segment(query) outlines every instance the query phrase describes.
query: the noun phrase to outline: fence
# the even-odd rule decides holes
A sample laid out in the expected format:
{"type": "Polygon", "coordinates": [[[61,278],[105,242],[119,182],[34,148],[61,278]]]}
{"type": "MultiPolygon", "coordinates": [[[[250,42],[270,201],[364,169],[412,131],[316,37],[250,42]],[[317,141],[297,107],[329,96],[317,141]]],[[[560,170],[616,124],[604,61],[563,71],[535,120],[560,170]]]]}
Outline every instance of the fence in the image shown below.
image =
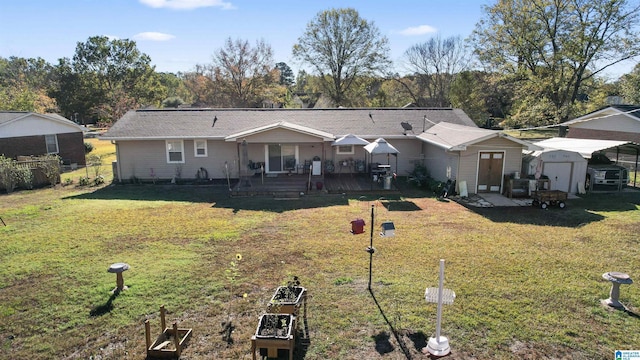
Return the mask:
{"type": "MultiPolygon", "coordinates": [[[[46,174],[45,169],[50,166],[51,167],[57,166],[58,168],[57,176],[55,182],[56,183],[60,183],[60,162],[56,159],[35,159],[24,157],[19,157],[19,161],[15,161],[14,164],[18,169],[29,169],[33,175],[31,185],[34,188],[43,187],[51,184],[49,179],[46,174]]],[[[6,191],[7,189],[0,183],[0,191],[6,191]]],[[[23,188],[25,184],[19,184],[18,187],[23,188]]]]}

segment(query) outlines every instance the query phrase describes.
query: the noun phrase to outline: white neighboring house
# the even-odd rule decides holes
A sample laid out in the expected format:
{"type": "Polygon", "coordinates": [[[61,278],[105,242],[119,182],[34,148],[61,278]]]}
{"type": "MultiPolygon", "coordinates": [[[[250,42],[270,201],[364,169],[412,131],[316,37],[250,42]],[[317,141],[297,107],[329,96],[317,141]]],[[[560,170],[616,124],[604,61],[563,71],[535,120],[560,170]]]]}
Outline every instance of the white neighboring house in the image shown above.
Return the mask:
{"type": "Polygon", "coordinates": [[[568,127],[567,137],[570,138],[626,141],[640,143],[640,106],[634,105],[612,105],[593,112],[559,125],[568,127]]]}

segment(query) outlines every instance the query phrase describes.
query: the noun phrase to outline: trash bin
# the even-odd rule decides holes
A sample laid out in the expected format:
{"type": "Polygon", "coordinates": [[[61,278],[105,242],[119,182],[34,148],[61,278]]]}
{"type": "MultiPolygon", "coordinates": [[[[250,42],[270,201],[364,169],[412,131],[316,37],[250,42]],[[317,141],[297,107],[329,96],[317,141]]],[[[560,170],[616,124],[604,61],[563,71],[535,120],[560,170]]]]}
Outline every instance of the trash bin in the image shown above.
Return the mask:
{"type": "Polygon", "coordinates": [[[384,179],[384,189],[386,190],[390,190],[391,188],[391,184],[392,176],[385,176],[384,179]]]}
{"type": "Polygon", "coordinates": [[[364,232],[364,229],[365,223],[363,219],[358,219],[351,221],[352,228],[351,232],[354,234],[359,234],[364,232]]]}
{"type": "Polygon", "coordinates": [[[317,190],[322,190],[323,186],[323,183],[321,182],[316,182],[316,186],[317,190]]]}

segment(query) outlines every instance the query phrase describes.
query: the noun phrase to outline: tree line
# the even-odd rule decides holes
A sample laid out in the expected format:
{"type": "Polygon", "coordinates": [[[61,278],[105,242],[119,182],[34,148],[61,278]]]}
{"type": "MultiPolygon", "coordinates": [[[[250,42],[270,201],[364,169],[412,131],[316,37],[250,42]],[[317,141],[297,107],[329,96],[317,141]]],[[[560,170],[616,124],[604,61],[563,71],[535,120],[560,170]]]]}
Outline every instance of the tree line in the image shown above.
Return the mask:
{"type": "Polygon", "coordinates": [[[637,27],[640,5],[634,0],[499,0],[483,7],[483,15],[469,38],[436,36],[408,48],[398,63],[393,64],[390,58],[389,41],[372,21],[361,18],[357,10],[350,8],[331,9],[320,12],[310,21],[292,48],[292,57],[304,67],[296,75],[287,63],[274,61],[272,47],[264,40],[227,39],[222,47],[214,51],[211,63],[197,65],[189,71],[176,73],[156,72],[149,56],[141,52],[134,41],[95,36],[78,43],[73,57],[59,59],[55,66],[40,58],[0,57],[0,109],[58,113],[81,124],[88,122],[112,123],[129,110],[144,107],[176,107],[184,105],[199,107],[399,107],[406,106],[462,108],[478,125],[516,127],[540,126],[559,123],[605,106],[613,99],[629,104],[640,104],[640,65],[612,82],[601,75],[618,63],[635,59],[640,53],[640,33],[637,27]]]}

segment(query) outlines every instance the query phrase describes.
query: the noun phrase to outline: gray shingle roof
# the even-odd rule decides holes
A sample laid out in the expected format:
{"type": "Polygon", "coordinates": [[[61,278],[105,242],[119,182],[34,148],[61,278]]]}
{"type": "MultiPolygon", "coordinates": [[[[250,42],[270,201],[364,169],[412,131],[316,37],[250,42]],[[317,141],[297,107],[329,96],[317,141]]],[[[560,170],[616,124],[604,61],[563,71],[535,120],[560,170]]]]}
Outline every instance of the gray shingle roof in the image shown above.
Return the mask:
{"type": "Polygon", "coordinates": [[[413,131],[408,131],[407,134],[417,134],[437,123],[444,122],[475,127],[473,122],[461,109],[441,108],[405,108],[401,109],[379,108],[365,108],[363,109],[184,109],[142,110],[130,111],[117,121],[101,138],[114,140],[133,139],[200,138],[221,139],[229,135],[282,122],[308,127],[332,134],[337,137],[348,134],[352,134],[369,139],[384,137],[404,136],[404,130],[400,123],[407,122],[413,126],[413,131]],[[425,115],[428,120],[424,121],[425,115]]]}

